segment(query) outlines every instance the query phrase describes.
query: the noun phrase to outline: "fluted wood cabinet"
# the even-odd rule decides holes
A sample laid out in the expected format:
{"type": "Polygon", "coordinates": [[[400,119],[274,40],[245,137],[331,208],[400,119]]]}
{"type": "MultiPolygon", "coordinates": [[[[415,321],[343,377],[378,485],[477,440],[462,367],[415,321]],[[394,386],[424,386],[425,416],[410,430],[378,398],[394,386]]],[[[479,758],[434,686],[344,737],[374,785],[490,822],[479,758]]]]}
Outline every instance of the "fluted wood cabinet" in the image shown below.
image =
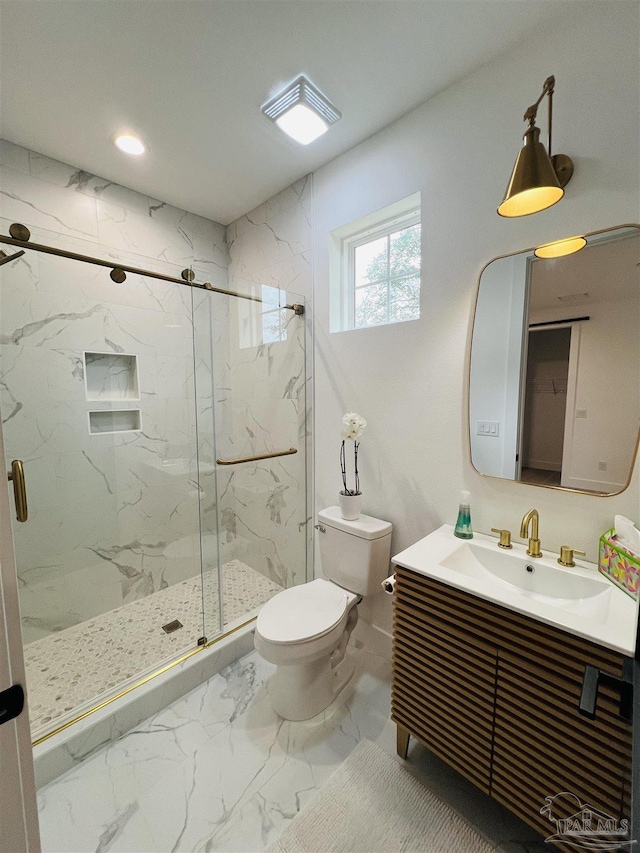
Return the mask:
{"type": "MultiPolygon", "coordinates": [[[[619,716],[620,694],[600,686],[596,719],[592,720],[580,715],[578,708],[585,664],[621,676],[624,659],[620,654],[398,566],[395,586],[392,717],[398,726],[398,752],[405,753],[409,734],[546,837],[553,833],[554,825],[545,812],[546,798],[567,791],[598,811],[618,819],[629,815],[631,763],[631,725],[619,716]]],[[[552,817],[569,817],[574,799],[567,797],[552,804],[552,817]]]]}

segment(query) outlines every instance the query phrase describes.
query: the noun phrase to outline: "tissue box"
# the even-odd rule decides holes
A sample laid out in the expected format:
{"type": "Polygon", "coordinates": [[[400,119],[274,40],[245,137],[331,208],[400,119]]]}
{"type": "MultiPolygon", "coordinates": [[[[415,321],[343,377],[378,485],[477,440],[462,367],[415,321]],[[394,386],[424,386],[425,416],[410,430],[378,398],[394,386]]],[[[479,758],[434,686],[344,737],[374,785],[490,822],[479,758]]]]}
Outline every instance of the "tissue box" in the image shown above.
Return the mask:
{"type": "Polygon", "coordinates": [[[615,538],[615,530],[611,528],[601,536],[599,542],[599,571],[606,576],[635,600],[638,600],[640,581],[640,557],[631,554],[619,545],[615,538]]]}

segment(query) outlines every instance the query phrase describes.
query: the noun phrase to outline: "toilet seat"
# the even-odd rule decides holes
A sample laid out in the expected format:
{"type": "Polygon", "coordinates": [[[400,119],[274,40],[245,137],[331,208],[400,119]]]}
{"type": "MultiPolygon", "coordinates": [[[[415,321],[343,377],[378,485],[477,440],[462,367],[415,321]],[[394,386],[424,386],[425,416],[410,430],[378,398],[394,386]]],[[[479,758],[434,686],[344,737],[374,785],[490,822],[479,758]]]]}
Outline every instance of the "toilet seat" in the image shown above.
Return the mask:
{"type": "Polygon", "coordinates": [[[316,639],[332,631],[345,616],[357,596],[326,580],[318,579],[280,592],[263,606],[258,616],[256,630],[263,639],[271,643],[284,645],[302,643],[316,639]]]}

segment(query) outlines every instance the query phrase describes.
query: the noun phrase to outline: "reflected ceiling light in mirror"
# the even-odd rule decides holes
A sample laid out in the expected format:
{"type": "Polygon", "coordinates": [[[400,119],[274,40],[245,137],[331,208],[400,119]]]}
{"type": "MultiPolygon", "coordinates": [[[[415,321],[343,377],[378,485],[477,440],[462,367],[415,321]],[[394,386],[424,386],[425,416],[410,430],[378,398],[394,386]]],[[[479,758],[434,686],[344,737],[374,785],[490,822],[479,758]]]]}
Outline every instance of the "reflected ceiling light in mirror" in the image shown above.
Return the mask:
{"type": "Polygon", "coordinates": [[[147,146],[141,138],[131,133],[117,133],[112,138],[115,145],[121,151],[132,156],[139,156],[143,154],[147,151],[147,146]]]}
{"type": "Polygon", "coordinates": [[[530,123],[524,135],[524,145],[517,157],[504,198],[497,211],[500,216],[511,218],[529,215],[545,209],[557,203],[564,196],[564,188],[573,174],[573,163],[569,157],[561,154],[551,156],[552,122],[552,104],[555,82],[555,77],[549,76],[544,84],[542,94],[534,104],[528,108],[523,118],[530,123]],[[548,125],[549,146],[547,151],[539,139],[541,130],[535,125],[538,108],[545,95],[549,100],[548,125]]]}
{"type": "Polygon", "coordinates": [[[262,112],[284,132],[300,144],[307,145],[325,133],[329,127],[341,118],[341,114],[333,104],[304,75],[300,76],[261,107],[262,112]]]}
{"type": "Polygon", "coordinates": [[[566,256],[578,252],[587,245],[586,239],[582,236],[577,236],[573,237],[551,242],[537,247],[534,251],[535,257],[543,259],[551,259],[566,256]]]}

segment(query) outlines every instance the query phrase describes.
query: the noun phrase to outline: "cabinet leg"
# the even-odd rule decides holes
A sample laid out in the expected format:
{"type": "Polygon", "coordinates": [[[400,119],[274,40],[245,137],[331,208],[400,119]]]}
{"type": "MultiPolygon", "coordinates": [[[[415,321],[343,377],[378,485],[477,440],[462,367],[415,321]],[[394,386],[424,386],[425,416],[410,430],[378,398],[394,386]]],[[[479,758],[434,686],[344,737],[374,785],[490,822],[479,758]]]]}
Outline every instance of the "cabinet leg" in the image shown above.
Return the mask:
{"type": "Polygon", "coordinates": [[[408,750],[410,734],[408,730],[403,726],[397,723],[397,753],[401,758],[406,759],[408,750]]]}

